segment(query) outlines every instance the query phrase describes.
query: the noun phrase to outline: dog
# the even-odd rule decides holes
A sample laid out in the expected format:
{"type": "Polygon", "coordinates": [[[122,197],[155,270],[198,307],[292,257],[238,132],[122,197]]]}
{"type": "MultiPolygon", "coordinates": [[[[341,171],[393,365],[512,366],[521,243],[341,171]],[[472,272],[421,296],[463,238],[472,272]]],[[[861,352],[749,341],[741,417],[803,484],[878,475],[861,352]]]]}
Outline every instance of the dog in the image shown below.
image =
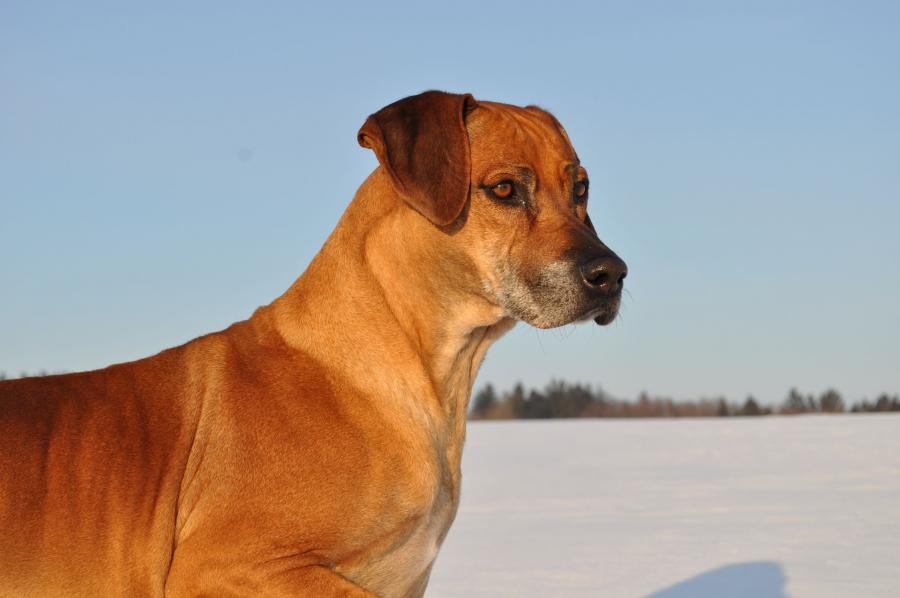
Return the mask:
{"type": "Polygon", "coordinates": [[[470,95],[431,91],[397,101],[369,116],[359,132],[358,143],[373,150],[380,164],[362,184],[325,245],[287,292],[244,321],[147,358],[88,372],[3,381],[0,392],[0,596],[423,596],[434,560],[455,515],[460,497],[460,463],[471,386],[487,348],[519,320],[543,329],[591,319],[604,326],[616,318],[627,265],[599,240],[587,212],[589,180],[561,124],[546,110],[476,100],[470,95]]]}

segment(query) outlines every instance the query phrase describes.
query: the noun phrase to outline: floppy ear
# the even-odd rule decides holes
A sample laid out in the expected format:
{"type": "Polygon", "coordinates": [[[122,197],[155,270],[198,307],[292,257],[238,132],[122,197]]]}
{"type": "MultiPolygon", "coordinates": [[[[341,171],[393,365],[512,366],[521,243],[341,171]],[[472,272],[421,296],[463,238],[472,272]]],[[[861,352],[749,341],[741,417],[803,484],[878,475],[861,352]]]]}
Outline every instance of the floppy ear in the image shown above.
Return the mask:
{"type": "Polygon", "coordinates": [[[464,121],[465,113],[477,104],[470,94],[453,94],[437,91],[430,91],[402,99],[383,108],[368,118],[358,133],[358,140],[361,146],[372,149],[391,180],[396,191],[412,207],[437,225],[447,225],[455,221],[462,211],[469,194],[470,162],[469,143],[464,121]]]}

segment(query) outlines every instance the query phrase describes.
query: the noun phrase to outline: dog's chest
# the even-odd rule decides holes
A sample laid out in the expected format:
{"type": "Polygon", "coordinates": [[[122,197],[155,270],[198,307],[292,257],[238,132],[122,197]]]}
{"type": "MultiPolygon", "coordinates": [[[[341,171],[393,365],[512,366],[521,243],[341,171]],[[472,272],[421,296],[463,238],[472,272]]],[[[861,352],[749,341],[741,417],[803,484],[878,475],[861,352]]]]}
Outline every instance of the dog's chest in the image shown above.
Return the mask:
{"type": "Polygon", "coordinates": [[[386,598],[394,596],[398,597],[419,596],[423,592],[431,566],[437,556],[440,545],[449,527],[455,512],[455,506],[447,502],[434,508],[431,513],[403,533],[408,535],[404,542],[381,556],[374,568],[378,579],[374,579],[366,586],[377,594],[386,598]]]}
{"type": "Polygon", "coordinates": [[[383,597],[419,596],[423,592],[431,566],[456,513],[459,495],[459,463],[448,457],[445,451],[431,450],[429,456],[396,468],[390,484],[394,507],[381,510],[381,534],[361,540],[369,544],[365,561],[341,572],[361,585],[383,597]],[[384,517],[384,513],[391,513],[390,517],[384,517]]]}

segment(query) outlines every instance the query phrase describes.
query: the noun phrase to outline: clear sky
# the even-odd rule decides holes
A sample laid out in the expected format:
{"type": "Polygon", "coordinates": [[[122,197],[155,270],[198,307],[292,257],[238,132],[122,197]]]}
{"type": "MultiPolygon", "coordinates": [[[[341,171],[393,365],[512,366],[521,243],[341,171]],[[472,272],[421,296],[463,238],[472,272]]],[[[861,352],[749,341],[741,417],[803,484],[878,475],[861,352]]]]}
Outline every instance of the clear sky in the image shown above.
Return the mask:
{"type": "Polygon", "coordinates": [[[749,393],[766,402],[781,401],[791,385],[813,393],[834,385],[850,400],[900,388],[900,2],[464,2],[340,5],[242,2],[170,3],[25,2],[0,3],[0,371],[78,370],[141,357],[244,318],[288,287],[321,245],[375,160],[354,138],[366,115],[403,96],[434,88],[473,93],[476,98],[545,106],[563,122],[592,180],[591,214],[602,238],[628,262],[630,271],[622,316],[610,328],[580,325],[543,333],[521,324],[490,351],[478,383],[542,385],[553,377],[598,384],[616,396],[633,397],[642,390],[682,398],[723,394],[740,401],[749,393]]]}

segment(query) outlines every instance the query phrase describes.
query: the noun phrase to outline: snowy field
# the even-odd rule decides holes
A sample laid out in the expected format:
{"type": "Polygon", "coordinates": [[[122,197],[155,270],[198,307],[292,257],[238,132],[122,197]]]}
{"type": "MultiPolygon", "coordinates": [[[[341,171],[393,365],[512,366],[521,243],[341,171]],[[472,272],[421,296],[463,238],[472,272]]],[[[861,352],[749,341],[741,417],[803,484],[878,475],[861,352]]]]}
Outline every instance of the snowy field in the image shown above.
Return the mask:
{"type": "Polygon", "coordinates": [[[462,501],[459,513],[438,558],[427,594],[428,598],[498,596],[534,597],[585,596],[675,598],[900,597],[900,414],[671,420],[593,420],[470,423],[464,458],[462,501]]]}

